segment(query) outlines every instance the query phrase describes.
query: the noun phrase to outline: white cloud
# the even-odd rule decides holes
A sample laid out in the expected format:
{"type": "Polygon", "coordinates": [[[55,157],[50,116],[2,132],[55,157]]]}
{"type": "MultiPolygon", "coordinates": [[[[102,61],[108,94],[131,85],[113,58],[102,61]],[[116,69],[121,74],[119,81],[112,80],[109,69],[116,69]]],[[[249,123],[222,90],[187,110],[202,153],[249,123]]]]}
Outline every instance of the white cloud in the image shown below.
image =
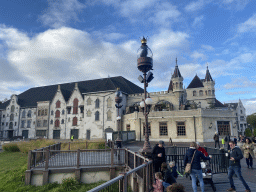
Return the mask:
{"type": "Polygon", "coordinates": [[[202,15],[200,16],[195,18],[192,24],[193,27],[201,27],[203,25],[202,21],[204,20],[204,16],[202,15]]]}
{"type": "Polygon", "coordinates": [[[205,6],[206,2],[203,0],[197,0],[199,1],[194,1],[187,5],[185,8],[186,11],[191,12],[197,11],[201,9],[205,6]]]}
{"type": "Polygon", "coordinates": [[[204,49],[208,51],[214,51],[216,49],[209,45],[202,45],[202,47],[201,45],[202,49],[204,49]]]}
{"type": "Polygon", "coordinates": [[[250,99],[244,100],[243,104],[246,109],[246,114],[249,115],[255,113],[256,113],[256,98],[254,98],[250,99]]]}
{"type": "MultiPolygon", "coordinates": [[[[244,88],[248,88],[248,87],[252,88],[256,87],[256,82],[254,82],[250,81],[247,77],[241,77],[239,78],[234,79],[229,83],[225,84],[224,87],[226,89],[244,88]]],[[[236,94],[241,94],[242,93],[238,93],[236,94]]],[[[235,94],[237,93],[233,93],[235,94]]]]}
{"type": "Polygon", "coordinates": [[[253,15],[253,16],[243,23],[238,25],[238,28],[237,29],[239,33],[251,32],[255,32],[256,30],[256,14],[253,15]]]}
{"type": "Polygon", "coordinates": [[[192,58],[198,60],[196,59],[206,60],[207,58],[204,54],[197,51],[194,51],[191,55],[192,58]]]}
{"type": "Polygon", "coordinates": [[[79,0],[49,0],[49,7],[45,13],[38,18],[42,21],[42,22],[44,25],[54,27],[52,28],[57,28],[62,26],[66,26],[70,21],[79,21],[77,14],[79,11],[83,10],[86,6],[78,1],[79,0]]]}
{"type": "Polygon", "coordinates": [[[149,18],[149,21],[153,22],[158,25],[162,25],[166,27],[168,25],[179,20],[179,18],[178,18],[181,14],[177,9],[177,7],[170,4],[171,3],[164,2],[155,7],[154,13],[152,17],[149,18]]]}
{"type": "Polygon", "coordinates": [[[246,6],[250,1],[251,0],[220,0],[219,2],[220,6],[231,10],[241,10],[245,8],[246,6]]]}

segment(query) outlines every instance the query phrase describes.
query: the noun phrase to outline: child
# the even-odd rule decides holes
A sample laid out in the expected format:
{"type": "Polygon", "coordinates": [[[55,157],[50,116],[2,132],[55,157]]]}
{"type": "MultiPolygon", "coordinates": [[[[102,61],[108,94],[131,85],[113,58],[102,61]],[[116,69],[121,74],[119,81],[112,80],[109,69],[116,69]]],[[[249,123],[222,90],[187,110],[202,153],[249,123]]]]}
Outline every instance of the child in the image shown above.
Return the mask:
{"type": "Polygon", "coordinates": [[[177,170],[177,168],[174,161],[171,161],[169,164],[170,167],[170,171],[175,178],[177,179],[178,175],[177,170]]]}
{"type": "Polygon", "coordinates": [[[168,188],[167,186],[167,192],[185,192],[185,187],[181,184],[177,183],[173,183],[175,184],[169,186],[168,188]]]}
{"type": "Polygon", "coordinates": [[[159,172],[155,173],[155,175],[156,181],[154,185],[153,183],[154,192],[163,192],[163,179],[162,181],[163,177],[162,179],[162,173],[160,172],[159,172]]]}
{"type": "Polygon", "coordinates": [[[222,141],[223,148],[225,148],[225,140],[223,136],[222,141]]]}

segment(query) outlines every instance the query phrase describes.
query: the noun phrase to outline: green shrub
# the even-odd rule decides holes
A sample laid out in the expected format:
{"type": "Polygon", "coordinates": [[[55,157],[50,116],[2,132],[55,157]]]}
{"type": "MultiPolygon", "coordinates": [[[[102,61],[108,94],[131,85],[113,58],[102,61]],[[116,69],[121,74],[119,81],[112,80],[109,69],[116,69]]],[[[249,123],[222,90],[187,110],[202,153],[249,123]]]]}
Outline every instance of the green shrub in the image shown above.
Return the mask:
{"type": "Polygon", "coordinates": [[[66,178],[68,179],[63,179],[60,189],[62,190],[60,191],[72,191],[78,189],[79,184],[77,180],[74,179],[76,178],[66,178]]]}
{"type": "Polygon", "coordinates": [[[9,144],[4,144],[3,146],[3,150],[9,152],[19,152],[20,150],[17,144],[15,143],[7,143],[9,144]]]}

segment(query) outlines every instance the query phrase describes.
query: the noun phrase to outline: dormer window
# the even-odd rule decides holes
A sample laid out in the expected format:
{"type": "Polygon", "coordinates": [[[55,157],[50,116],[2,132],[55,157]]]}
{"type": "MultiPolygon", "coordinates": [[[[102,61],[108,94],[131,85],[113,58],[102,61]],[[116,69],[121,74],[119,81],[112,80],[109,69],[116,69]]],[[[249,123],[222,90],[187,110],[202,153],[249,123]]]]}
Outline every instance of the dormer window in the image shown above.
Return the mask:
{"type": "Polygon", "coordinates": [[[193,96],[197,96],[196,91],[193,91],[193,96]]]}

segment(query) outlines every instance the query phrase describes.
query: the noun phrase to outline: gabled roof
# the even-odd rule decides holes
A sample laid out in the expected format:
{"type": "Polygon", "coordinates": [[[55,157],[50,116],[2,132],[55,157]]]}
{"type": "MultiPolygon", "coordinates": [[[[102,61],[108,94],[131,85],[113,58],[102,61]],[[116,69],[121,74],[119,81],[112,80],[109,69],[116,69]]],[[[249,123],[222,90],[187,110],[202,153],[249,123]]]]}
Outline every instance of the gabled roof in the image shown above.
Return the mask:
{"type": "Polygon", "coordinates": [[[213,81],[213,80],[209,71],[208,67],[207,65],[206,75],[204,81],[213,81]]]}
{"type": "Polygon", "coordinates": [[[202,82],[197,75],[196,75],[187,88],[195,88],[204,87],[204,86],[202,82]]]}
{"type": "Polygon", "coordinates": [[[226,106],[216,99],[215,100],[215,107],[226,107],[226,106]]]}
{"type": "MultiPolygon", "coordinates": [[[[143,93],[144,91],[143,89],[126,79],[120,76],[116,76],[118,77],[115,77],[99,79],[84,81],[61,84],[60,83],[60,88],[63,95],[66,101],[69,99],[75,86],[75,83],[78,83],[78,87],[82,95],[84,93],[98,92],[116,90],[118,87],[122,91],[128,94],[143,93]]],[[[48,85],[50,86],[36,87],[32,88],[18,95],[18,104],[22,107],[36,107],[38,101],[52,101],[53,98],[58,88],[58,85],[48,85]]],[[[0,105],[0,109],[5,109],[7,105],[9,105],[10,100],[9,100],[4,103],[0,105]]]]}
{"type": "Polygon", "coordinates": [[[173,83],[171,79],[168,90],[168,92],[171,91],[173,91],[173,83]]]}

